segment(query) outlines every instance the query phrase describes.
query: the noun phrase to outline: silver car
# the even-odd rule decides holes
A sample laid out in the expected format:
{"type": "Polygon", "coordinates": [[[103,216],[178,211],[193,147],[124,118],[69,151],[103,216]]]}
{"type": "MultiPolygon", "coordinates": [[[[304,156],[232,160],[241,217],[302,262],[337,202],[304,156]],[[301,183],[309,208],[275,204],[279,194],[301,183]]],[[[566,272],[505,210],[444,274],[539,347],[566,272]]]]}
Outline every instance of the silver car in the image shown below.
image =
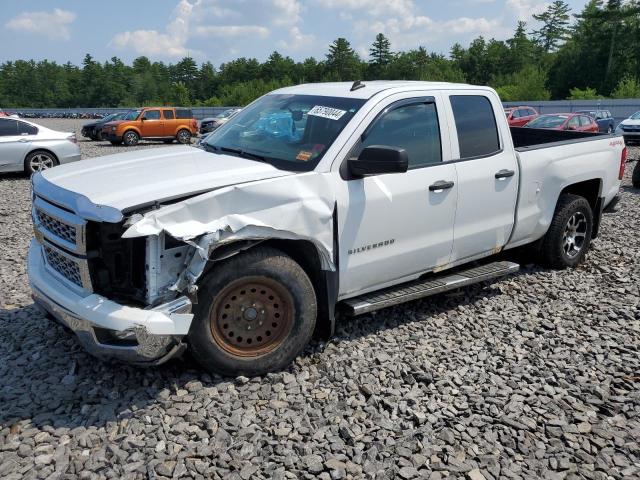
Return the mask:
{"type": "Polygon", "coordinates": [[[80,160],[81,155],[75,134],[56,131],[19,119],[8,117],[0,117],[0,172],[11,172],[24,171],[29,174],[40,171],[62,164],[80,160]]]}

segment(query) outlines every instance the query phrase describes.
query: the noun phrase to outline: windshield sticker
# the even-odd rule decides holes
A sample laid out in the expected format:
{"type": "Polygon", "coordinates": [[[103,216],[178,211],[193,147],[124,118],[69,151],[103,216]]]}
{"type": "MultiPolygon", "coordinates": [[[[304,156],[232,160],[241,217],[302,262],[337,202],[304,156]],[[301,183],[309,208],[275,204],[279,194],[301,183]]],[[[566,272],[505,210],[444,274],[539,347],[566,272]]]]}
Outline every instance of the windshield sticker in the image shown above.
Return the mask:
{"type": "Polygon", "coordinates": [[[302,150],[301,150],[296,157],[296,160],[305,162],[311,159],[313,153],[308,151],[302,150]]]}
{"type": "Polygon", "coordinates": [[[310,115],[324,118],[334,120],[339,120],[347,111],[330,107],[320,106],[315,106],[310,110],[309,110],[307,114],[310,115]]]}

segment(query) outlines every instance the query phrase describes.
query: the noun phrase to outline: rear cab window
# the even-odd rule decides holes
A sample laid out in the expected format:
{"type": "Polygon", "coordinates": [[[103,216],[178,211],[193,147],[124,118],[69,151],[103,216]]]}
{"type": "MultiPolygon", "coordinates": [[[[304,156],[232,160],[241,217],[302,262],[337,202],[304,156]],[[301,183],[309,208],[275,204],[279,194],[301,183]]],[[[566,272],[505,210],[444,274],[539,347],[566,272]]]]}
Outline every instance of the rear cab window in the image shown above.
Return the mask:
{"type": "Polygon", "coordinates": [[[467,159],[491,156],[501,151],[497,124],[492,104],[488,97],[481,95],[450,95],[450,101],[456,126],[460,155],[460,159],[467,159]]]}

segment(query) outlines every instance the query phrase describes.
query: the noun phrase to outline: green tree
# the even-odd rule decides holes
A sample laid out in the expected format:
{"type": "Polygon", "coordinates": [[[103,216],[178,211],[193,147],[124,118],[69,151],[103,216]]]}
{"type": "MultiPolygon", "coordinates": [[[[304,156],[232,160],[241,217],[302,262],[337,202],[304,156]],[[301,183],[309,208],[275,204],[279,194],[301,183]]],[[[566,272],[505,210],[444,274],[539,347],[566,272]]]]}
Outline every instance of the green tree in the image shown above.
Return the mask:
{"type": "Polygon", "coordinates": [[[569,24],[571,7],[565,2],[560,0],[556,0],[542,13],[533,15],[534,19],[542,23],[541,27],[533,32],[534,37],[546,52],[555,51],[561,43],[567,39],[570,31],[569,24]]]}
{"type": "Polygon", "coordinates": [[[349,43],[345,38],[338,38],[330,45],[328,54],[326,56],[326,63],[328,79],[338,81],[354,81],[360,79],[362,70],[360,59],[349,43]]]}
{"type": "Polygon", "coordinates": [[[391,44],[388,38],[382,33],[378,33],[369,51],[370,52],[369,67],[369,76],[373,78],[384,78],[387,72],[387,68],[393,59],[393,55],[391,51],[391,44]]]}
{"type": "Polygon", "coordinates": [[[612,93],[612,97],[618,99],[636,99],[640,98],[640,82],[637,78],[630,76],[625,76],[620,82],[612,93]]]}
{"type": "Polygon", "coordinates": [[[604,97],[600,96],[594,88],[587,87],[583,89],[578,88],[574,88],[570,89],[570,94],[568,98],[570,100],[591,100],[600,99],[604,97]]]}

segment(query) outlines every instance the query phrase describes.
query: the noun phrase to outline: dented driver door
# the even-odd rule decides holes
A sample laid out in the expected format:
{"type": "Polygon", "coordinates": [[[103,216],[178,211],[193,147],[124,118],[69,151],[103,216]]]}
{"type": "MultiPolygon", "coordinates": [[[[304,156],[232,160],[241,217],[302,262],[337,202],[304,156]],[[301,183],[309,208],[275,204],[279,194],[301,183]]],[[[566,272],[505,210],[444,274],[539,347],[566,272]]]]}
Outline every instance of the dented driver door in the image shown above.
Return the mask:
{"type": "Polygon", "coordinates": [[[456,166],[445,161],[450,155],[448,143],[442,141],[439,114],[439,97],[414,97],[396,99],[372,111],[370,123],[349,155],[355,157],[368,145],[383,145],[404,148],[409,155],[409,169],[406,173],[389,174],[360,178],[347,178],[343,183],[343,192],[338,197],[344,208],[339,209],[340,269],[340,295],[344,298],[408,280],[449,262],[453,243],[453,230],[458,192],[456,166]]]}

